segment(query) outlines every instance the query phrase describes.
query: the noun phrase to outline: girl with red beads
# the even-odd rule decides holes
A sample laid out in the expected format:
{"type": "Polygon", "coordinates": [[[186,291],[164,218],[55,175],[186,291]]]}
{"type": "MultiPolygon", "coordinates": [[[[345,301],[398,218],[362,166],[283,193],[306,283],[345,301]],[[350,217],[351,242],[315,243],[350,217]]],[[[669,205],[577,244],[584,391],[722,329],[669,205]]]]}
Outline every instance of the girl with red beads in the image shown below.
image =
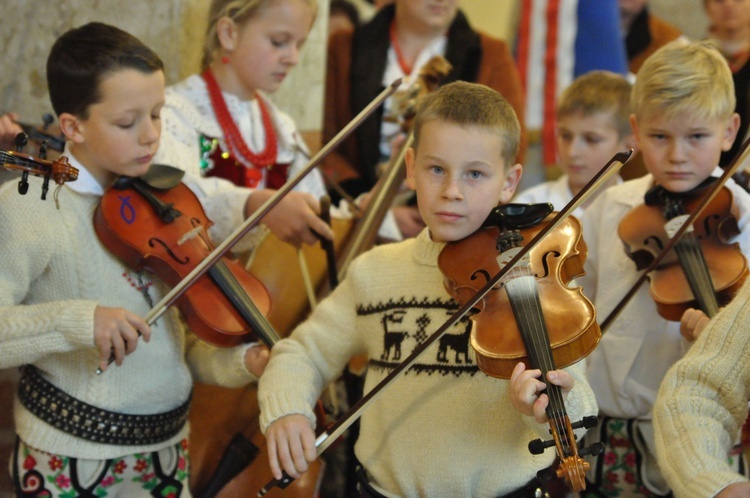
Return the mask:
{"type": "MultiPolygon", "coordinates": [[[[208,218],[232,216],[236,218],[235,226],[264,203],[274,192],[308,163],[311,156],[292,119],[277,108],[265,95],[276,91],[296,64],[317,12],[317,0],[212,0],[201,74],[196,74],[167,89],[166,107],[162,110],[163,130],[162,142],[155,162],[173,165],[205,177],[224,178],[243,188],[244,194],[237,193],[242,202],[231,205],[207,205],[208,218]]],[[[314,169],[261,221],[282,240],[298,246],[304,243],[313,244],[318,241],[311,230],[329,239],[333,236],[330,229],[319,217],[319,198],[327,192],[319,172],[314,169]]]]}

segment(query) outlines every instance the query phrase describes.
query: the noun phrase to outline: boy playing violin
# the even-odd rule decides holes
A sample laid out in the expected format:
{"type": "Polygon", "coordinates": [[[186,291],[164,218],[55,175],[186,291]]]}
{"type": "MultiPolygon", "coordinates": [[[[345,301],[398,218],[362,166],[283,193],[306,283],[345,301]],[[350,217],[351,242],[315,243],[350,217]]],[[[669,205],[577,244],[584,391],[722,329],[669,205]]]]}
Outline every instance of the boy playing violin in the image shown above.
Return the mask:
{"type": "MultiPolygon", "coordinates": [[[[600,323],[609,315],[642,274],[626,253],[623,242],[615,235],[623,219],[632,209],[643,204],[646,193],[656,186],[665,195],[690,193],[711,176],[719,177],[722,171],[717,166],[721,152],[729,149],[736,137],[739,119],[734,112],[735,100],[731,73],[722,55],[710,43],[679,40],[665,45],[647,60],[640,70],[633,89],[631,125],[649,174],[610,188],[599,196],[585,212],[582,222],[589,253],[585,267],[586,275],[578,281],[596,306],[600,323]]],[[[652,412],[658,388],[666,372],[685,352],[690,345],[680,334],[679,321],[669,321],[660,316],[648,288],[644,284],[603,334],[600,344],[587,359],[587,375],[600,407],[600,428],[588,432],[587,438],[598,437],[608,446],[592,468],[593,483],[586,489],[592,496],[666,496],[671,492],[661,473],[655,457],[652,412]]],[[[750,196],[730,179],[725,186],[734,195],[730,213],[737,219],[739,234],[729,242],[739,242],[739,249],[747,256],[750,252],[750,196]]]]}
{"type": "MultiPolygon", "coordinates": [[[[437,258],[446,243],[465,238],[478,230],[494,207],[509,201],[521,176],[521,166],[514,163],[521,129],[511,106],[499,93],[481,85],[456,81],[425,97],[414,121],[414,144],[406,156],[408,186],[417,192],[419,210],[428,227],[416,238],[375,248],[354,261],[341,284],[290,337],[277,343],[259,386],[261,425],[266,434],[272,471],[277,479],[283,470],[296,479],[316,457],[313,406],[323,387],[338,376],[352,356],[365,353],[370,359],[365,381],[365,393],[373,388],[459,307],[445,289],[437,258]]],[[[430,346],[409,370],[382,393],[363,415],[355,453],[362,467],[359,473],[361,496],[507,496],[533,496],[540,483],[535,478],[537,471],[552,464],[554,454],[531,455],[526,447],[531,439],[550,437],[544,411],[549,402],[538,370],[527,369],[519,362],[508,382],[480,374],[469,352],[470,321],[462,320],[440,341],[430,346]]],[[[573,420],[597,410],[580,366],[550,372],[548,379],[565,391],[573,420]]]]}
{"type": "Polygon", "coordinates": [[[229,349],[212,348],[184,330],[173,310],[163,315],[150,327],[143,318],[168,290],[156,277],[133,271],[105,249],[95,234],[92,218],[103,192],[119,175],[140,176],[148,170],[160,139],[160,111],[164,101],[164,77],[162,60],[138,39],[110,25],[91,23],[65,33],[54,43],[48,59],[47,72],[51,101],[68,142],[64,154],[79,171],[78,181],[65,184],[58,193],[60,209],[31,195],[19,196],[11,183],[0,189],[0,250],[5,256],[0,266],[0,368],[20,366],[22,371],[14,411],[18,437],[11,471],[18,496],[153,496],[157,493],[188,496],[187,416],[193,379],[235,387],[255,381],[266,363],[267,350],[246,345],[229,349]],[[113,351],[118,368],[107,369],[108,359],[113,351]],[[98,377],[95,372],[98,366],[107,371],[98,377]]]}

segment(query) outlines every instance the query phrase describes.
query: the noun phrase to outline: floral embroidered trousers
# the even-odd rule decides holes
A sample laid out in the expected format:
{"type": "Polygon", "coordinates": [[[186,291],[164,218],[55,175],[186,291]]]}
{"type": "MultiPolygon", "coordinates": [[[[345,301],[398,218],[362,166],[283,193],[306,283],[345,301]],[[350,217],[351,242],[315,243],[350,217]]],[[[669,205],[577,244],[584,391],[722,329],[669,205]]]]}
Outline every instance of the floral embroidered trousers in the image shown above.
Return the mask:
{"type": "Polygon", "coordinates": [[[135,454],[107,460],[86,460],[47,453],[28,446],[18,438],[11,464],[11,474],[18,497],[71,498],[135,497],[172,498],[189,498],[188,478],[189,474],[188,455],[188,444],[186,438],[177,444],[152,453],[135,454]]]}

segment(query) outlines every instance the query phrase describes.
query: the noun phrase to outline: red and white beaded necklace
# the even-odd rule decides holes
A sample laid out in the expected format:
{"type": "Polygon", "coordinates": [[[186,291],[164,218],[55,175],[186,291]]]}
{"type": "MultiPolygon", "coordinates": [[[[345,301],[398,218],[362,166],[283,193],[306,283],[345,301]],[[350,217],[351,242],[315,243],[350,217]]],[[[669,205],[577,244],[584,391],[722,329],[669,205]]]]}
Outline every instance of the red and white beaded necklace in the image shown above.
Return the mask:
{"type": "Polygon", "coordinates": [[[211,103],[227,144],[231,152],[237,159],[242,161],[246,166],[258,169],[267,168],[276,164],[278,148],[275,130],[267,106],[259,94],[255,94],[260,109],[265,136],[266,145],[263,151],[257,154],[253,153],[242,138],[241,134],[228,109],[220,88],[210,68],[205,70],[202,76],[206,84],[211,103]]]}

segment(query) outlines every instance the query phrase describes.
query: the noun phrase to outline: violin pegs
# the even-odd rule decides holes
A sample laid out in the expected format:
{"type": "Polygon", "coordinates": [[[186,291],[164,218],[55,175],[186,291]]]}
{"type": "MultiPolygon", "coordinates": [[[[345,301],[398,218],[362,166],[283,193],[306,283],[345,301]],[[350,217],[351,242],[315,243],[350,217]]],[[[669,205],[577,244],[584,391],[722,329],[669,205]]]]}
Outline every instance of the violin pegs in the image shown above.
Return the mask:
{"type": "Polygon", "coordinates": [[[49,127],[54,121],[54,116],[50,113],[44,113],[42,116],[43,127],[42,128],[43,131],[46,131],[49,127]]]}
{"type": "Polygon", "coordinates": [[[18,190],[19,194],[24,195],[28,192],[29,184],[27,180],[28,173],[24,172],[22,176],[22,178],[18,183],[18,190]]]}
{"type": "Polygon", "coordinates": [[[16,147],[16,152],[22,152],[23,148],[27,145],[29,139],[28,134],[22,132],[20,133],[19,133],[15,136],[14,143],[16,147]]]}
{"type": "Polygon", "coordinates": [[[47,159],[47,141],[43,140],[40,145],[38,154],[39,158],[43,159],[47,159]]]}

